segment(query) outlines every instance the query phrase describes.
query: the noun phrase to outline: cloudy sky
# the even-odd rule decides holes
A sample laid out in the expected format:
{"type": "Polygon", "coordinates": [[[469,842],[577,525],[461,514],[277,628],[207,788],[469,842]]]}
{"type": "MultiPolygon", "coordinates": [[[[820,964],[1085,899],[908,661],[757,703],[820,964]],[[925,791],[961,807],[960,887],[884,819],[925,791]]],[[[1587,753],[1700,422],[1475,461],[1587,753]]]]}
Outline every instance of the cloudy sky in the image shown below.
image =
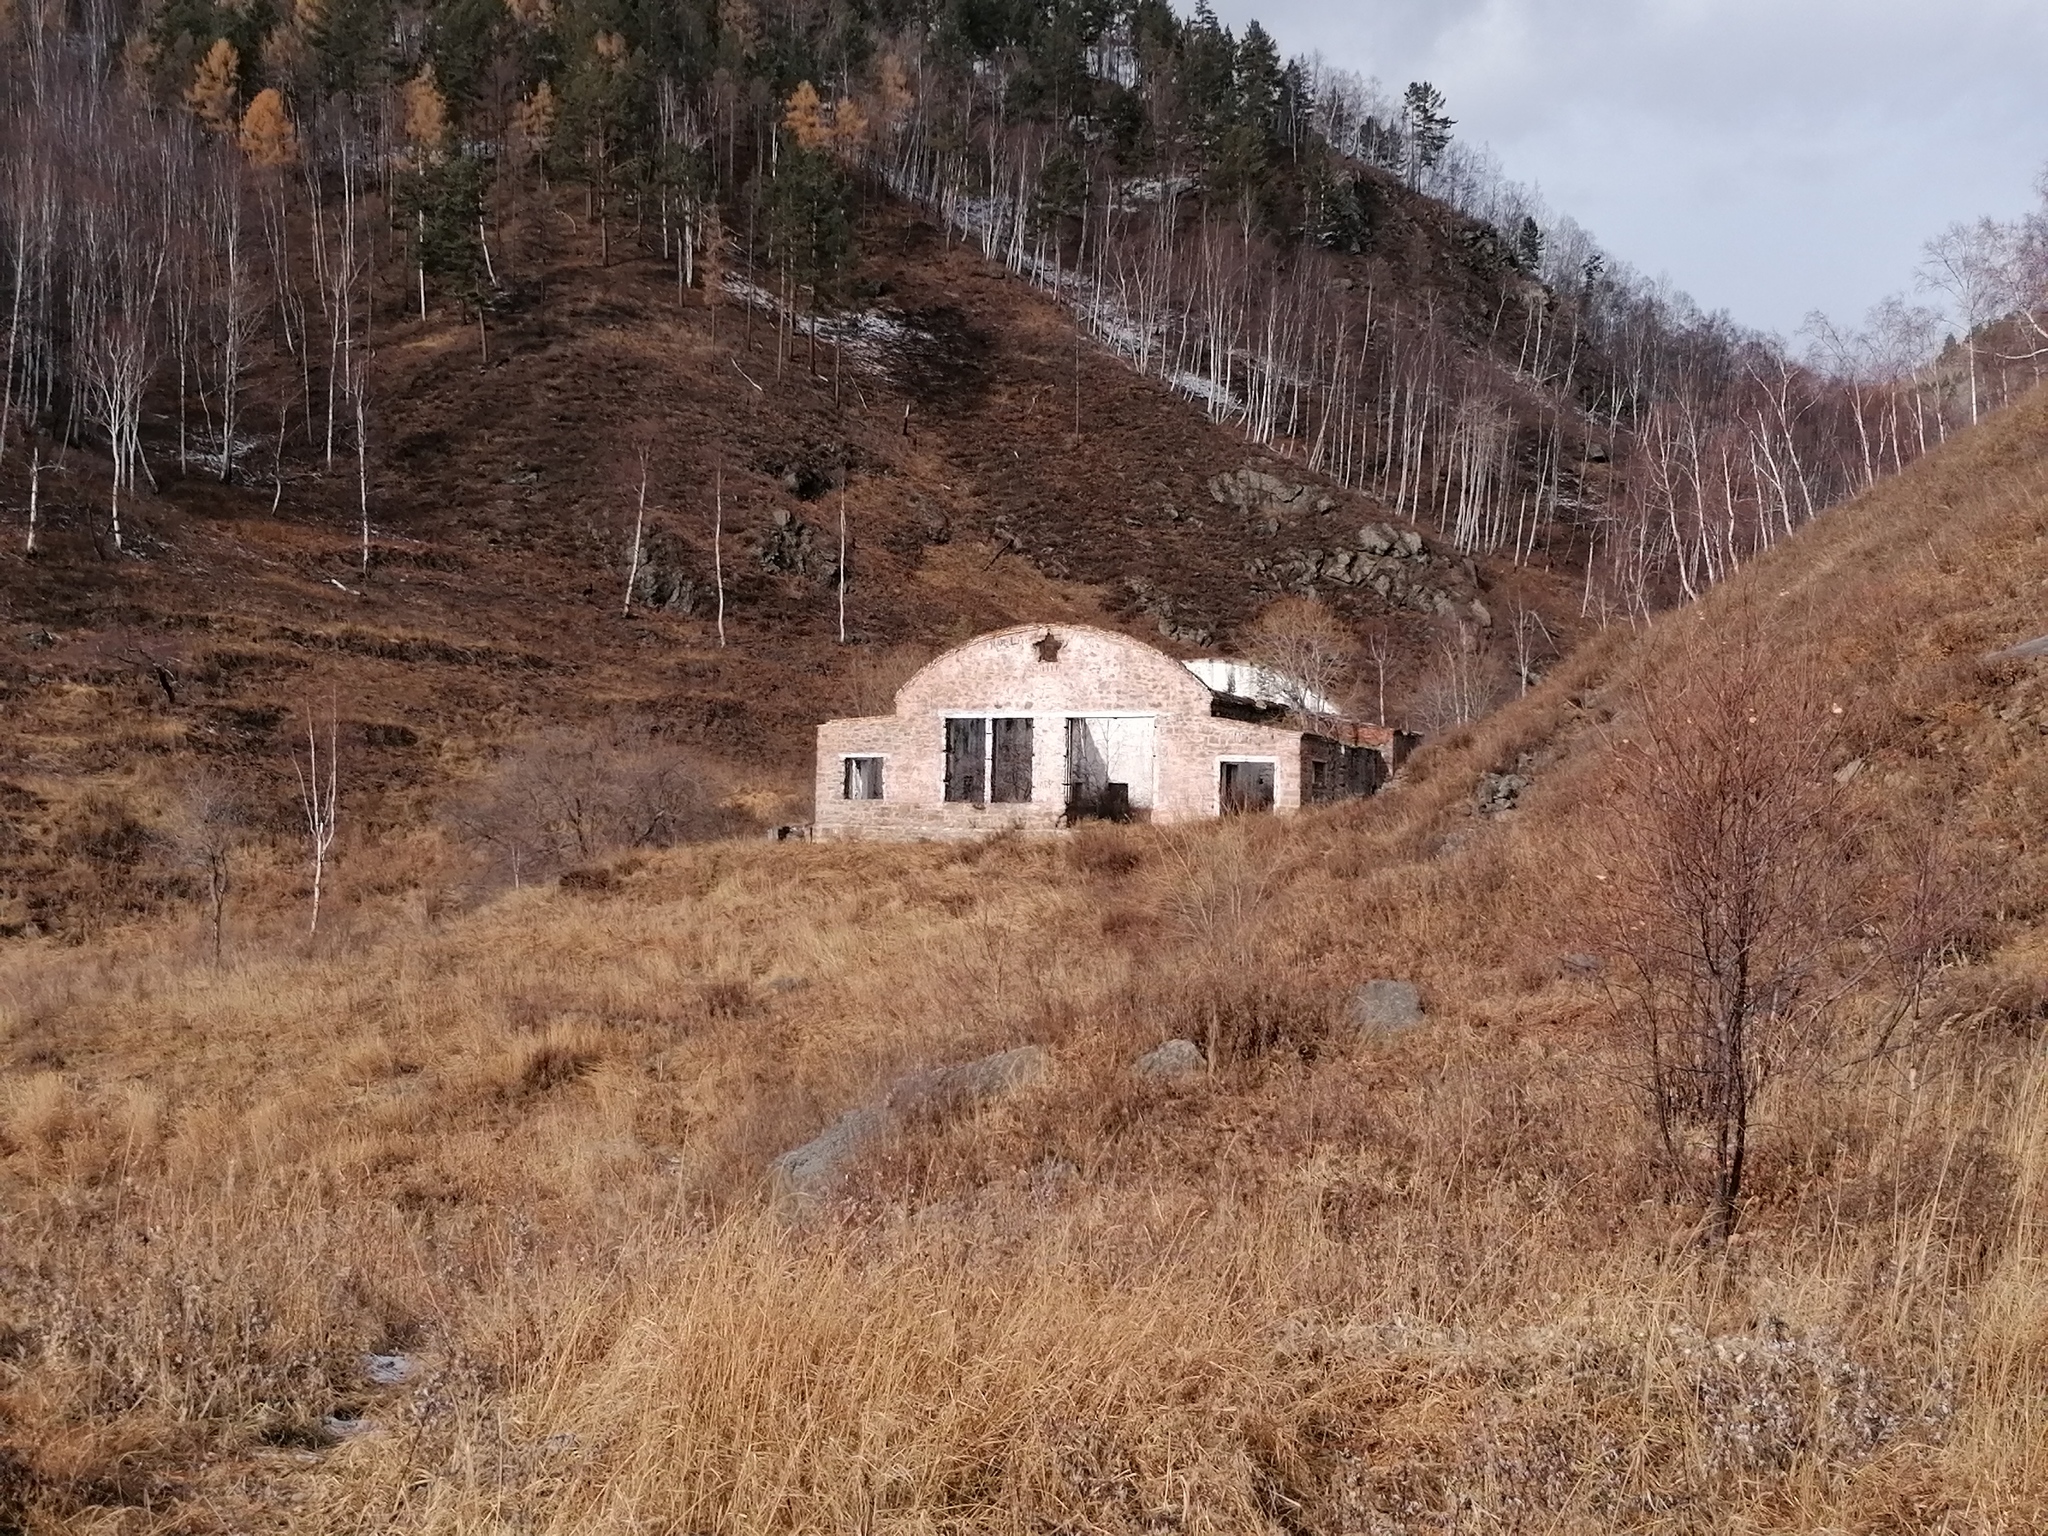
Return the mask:
{"type": "Polygon", "coordinates": [[[1921,242],[1951,222],[1989,214],[2009,219],[2034,203],[2033,181],[2048,156],[2048,0],[1211,0],[1234,30],[1256,15],[1288,54],[1320,52],[1328,63],[1377,77],[1395,94],[1410,80],[1428,79],[1445,93],[1460,136],[1490,144],[1512,178],[1538,187],[1552,208],[1574,215],[1616,256],[1689,292],[1703,306],[1790,336],[1814,308],[1851,321],[1886,293],[1910,289],[1921,242]]]}

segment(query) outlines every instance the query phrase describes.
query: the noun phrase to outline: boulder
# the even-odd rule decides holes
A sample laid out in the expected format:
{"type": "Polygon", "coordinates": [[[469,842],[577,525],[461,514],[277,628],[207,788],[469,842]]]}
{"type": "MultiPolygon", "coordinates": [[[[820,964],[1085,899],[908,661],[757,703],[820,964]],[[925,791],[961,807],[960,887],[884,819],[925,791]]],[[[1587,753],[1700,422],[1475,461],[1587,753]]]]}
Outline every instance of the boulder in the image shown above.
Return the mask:
{"type": "Polygon", "coordinates": [[[890,1108],[901,1111],[965,1108],[979,1101],[1043,1080],[1048,1068],[1047,1052],[1040,1046],[1028,1044],[972,1061],[923,1071],[904,1077],[891,1087],[886,1102],[890,1108]]]}
{"type": "Polygon", "coordinates": [[[1394,552],[1397,546],[1397,534],[1388,524],[1368,524],[1360,529],[1356,537],[1356,542],[1366,553],[1374,555],[1386,555],[1394,552]]]}
{"type": "Polygon", "coordinates": [[[1138,1077],[1167,1080],[1186,1077],[1203,1071],[1205,1062],[1202,1052],[1194,1042],[1184,1039],[1173,1039],[1138,1057],[1131,1069],[1138,1077]]]}
{"type": "Polygon", "coordinates": [[[848,1163],[893,1122],[887,1111],[874,1105],[849,1110],[816,1138],[778,1156],[770,1166],[771,1179],[778,1194],[802,1201],[814,1200],[828,1192],[848,1163]]]}
{"type": "Polygon", "coordinates": [[[1364,1034],[1389,1037],[1421,1025],[1425,1017],[1418,987],[1410,981],[1388,979],[1374,979],[1356,988],[1351,995],[1348,1010],[1351,1023],[1364,1034]]]}
{"type": "Polygon", "coordinates": [[[905,1114],[951,1112],[1043,1079],[1049,1066],[1045,1048],[1029,1044],[972,1061],[918,1071],[897,1080],[879,1102],[850,1109],[815,1138],[778,1156],[770,1165],[770,1178],[778,1195],[802,1203],[812,1202],[828,1194],[848,1165],[874,1140],[895,1126],[905,1114]]]}
{"type": "Polygon", "coordinates": [[[1249,511],[1259,509],[1325,513],[1334,507],[1333,500],[1310,485],[1285,481],[1274,475],[1248,467],[1210,477],[1205,487],[1214,503],[1249,511]]]}

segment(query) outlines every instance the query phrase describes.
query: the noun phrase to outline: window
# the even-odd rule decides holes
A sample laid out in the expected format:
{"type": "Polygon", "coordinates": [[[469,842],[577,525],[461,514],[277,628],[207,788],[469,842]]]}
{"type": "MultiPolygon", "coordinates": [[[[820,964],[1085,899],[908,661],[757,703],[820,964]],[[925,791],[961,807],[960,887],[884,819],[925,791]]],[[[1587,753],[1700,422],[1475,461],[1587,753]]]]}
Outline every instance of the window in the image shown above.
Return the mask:
{"type": "Polygon", "coordinates": [[[986,720],[977,717],[945,719],[944,801],[980,804],[986,801],[986,720]]]}
{"type": "Polygon", "coordinates": [[[843,798],[850,800],[880,800],[884,798],[883,777],[884,758],[878,756],[849,756],[843,760],[843,798]]]}
{"type": "Polygon", "coordinates": [[[1024,803],[1032,800],[1033,752],[1033,723],[1030,717],[998,718],[991,721],[991,745],[990,800],[995,803],[1024,803]]]}

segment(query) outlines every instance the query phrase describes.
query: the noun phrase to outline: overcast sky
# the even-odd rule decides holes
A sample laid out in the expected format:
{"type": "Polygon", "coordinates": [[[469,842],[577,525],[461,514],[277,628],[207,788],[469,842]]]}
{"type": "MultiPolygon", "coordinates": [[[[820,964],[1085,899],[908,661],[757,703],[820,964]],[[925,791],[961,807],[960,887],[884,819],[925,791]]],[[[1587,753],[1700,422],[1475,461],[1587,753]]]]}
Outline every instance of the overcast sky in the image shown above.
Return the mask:
{"type": "Polygon", "coordinates": [[[1513,179],[1538,187],[1553,209],[1573,215],[1614,255],[1689,292],[1705,309],[1727,309],[1741,322],[1791,335],[1814,308],[1853,321],[1886,293],[1910,289],[1921,242],[1953,221],[1989,214],[2009,219],[2034,203],[2033,182],[2048,154],[2048,0],[1211,0],[1234,31],[1256,15],[1287,55],[1320,52],[1329,64],[1378,77],[1392,93],[1420,78],[1444,91],[1460,137],[1489,144],[1513,179]]]}

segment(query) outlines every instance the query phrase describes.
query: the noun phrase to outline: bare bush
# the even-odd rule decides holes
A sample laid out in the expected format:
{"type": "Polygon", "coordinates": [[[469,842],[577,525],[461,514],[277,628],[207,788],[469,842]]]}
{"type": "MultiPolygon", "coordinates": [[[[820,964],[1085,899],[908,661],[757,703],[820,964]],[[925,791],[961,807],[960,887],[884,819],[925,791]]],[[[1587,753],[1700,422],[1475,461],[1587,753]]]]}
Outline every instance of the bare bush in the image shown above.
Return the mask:
{"type": "Polygon", "coordinates": [[[733,835],[752,826],[744,812],[726,804],[731,784],[699,756],[662,739],[658,722],[624,714],[593,728],[553,727],[509,748],[480,783],[451,810],[450,819],[488,858],[496,877],[515,886],[552,877],[578,864],[626,850],[659,848],[733,835]]]}
{"type": "Polygon", "coordinates": [[[1887,1049],[1956,928],[1952,907],[1940,898],[1934,855],[1921,848],[1901,878],[1886,866],[1897,861],[1852,807],[1838,766],[1839,715],[1796,670],[1785,668],[1746,621],[1723,652],[1683,663],[1616,748],[1608,818],[1597,848],[1601,895],[1590,909],[1590,943],[1611,956],[1612,1004],[1628,1038],[1648,1114],[1667,1164],[1704,1199],[1715,1238],[1726,1241],[1740,1214],[1754,1107],[1772,1081],[1887,1049]],[[1852,1031],[1844,1000],[1874,986],[1896,999],[1852,1031]]]}
{"type": "Polygon", "coordinates": [[[1427,734],[1443,733],[1482,718],[1505,698],[1507,691],[1506,667],[1476,632],[1464,623],[1454,623],[1439,631],[1433,655],[1418,677],[1409,715],[1415,727],[1427,734]]]}

